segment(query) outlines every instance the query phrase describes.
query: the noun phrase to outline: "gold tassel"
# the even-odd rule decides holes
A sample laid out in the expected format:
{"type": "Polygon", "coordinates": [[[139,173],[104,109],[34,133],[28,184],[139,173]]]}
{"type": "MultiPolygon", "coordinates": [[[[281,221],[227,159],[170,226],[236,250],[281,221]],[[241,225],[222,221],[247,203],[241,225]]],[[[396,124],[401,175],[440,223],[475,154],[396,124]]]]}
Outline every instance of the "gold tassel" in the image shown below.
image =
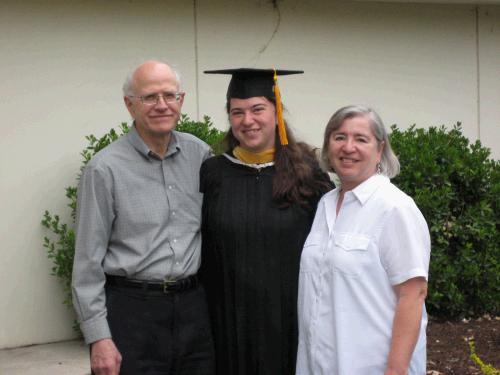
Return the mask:
{"type": "Polygon", "coordinates": [[[281,145],[288,145],[288,141],[284,122],[283,115],[283,110],[280,91],[277,81],[277,77],[276,70],[274,70],[274,88],[273,88],[275,96],[276,102],[276,112],[277,116],[278,128],[280,140],[281,145]]]}

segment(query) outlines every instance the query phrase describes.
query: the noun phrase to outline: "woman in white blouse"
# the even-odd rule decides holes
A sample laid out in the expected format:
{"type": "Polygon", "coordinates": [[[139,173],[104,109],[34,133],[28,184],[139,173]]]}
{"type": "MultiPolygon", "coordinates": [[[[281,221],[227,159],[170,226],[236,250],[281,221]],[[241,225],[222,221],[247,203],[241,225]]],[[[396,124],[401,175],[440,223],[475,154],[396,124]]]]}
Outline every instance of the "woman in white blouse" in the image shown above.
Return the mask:
{"type": "Polygon", "coordinates": [[[413,200],[388,180],[399,172],[399,163],[390,146],[388,137],[381,119],[372,109],[360,106],[350,106],[339,109],[332,117],[326,127],[323,148],[323,158],[340,179],[340,187],[326,194],[319,203],[313,226],[303,249],[300,268],[298,309],[299,313],[299,344],[296,375],[424,375],[426,371],[426,329],[427,319],[424,303],[427,291],[427,282],[430,251],[430,239],[426,222],[413,200]]]}

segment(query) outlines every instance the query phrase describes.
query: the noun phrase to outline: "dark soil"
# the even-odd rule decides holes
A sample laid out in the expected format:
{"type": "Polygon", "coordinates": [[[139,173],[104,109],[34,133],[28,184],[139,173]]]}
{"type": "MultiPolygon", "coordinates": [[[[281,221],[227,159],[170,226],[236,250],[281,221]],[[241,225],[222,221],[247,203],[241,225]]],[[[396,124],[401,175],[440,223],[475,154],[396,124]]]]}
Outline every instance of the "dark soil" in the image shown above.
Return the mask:
{"type": "Polygon", "coordinates": [[[500,317],[493,317],[485,316],[481,318],[454,322],[446,321],[444,322],[430,319],[427,331],[427,340],[428,344],[427,353],[428,360],[427,369],[427,375],[478,375],[483,374],[479,366],[470,359],[470,348],[467,340],[473,339],[475,343],[475,351],[478,357],[486,364],[490,364],[495,368],[500,370],[500,317]]]}

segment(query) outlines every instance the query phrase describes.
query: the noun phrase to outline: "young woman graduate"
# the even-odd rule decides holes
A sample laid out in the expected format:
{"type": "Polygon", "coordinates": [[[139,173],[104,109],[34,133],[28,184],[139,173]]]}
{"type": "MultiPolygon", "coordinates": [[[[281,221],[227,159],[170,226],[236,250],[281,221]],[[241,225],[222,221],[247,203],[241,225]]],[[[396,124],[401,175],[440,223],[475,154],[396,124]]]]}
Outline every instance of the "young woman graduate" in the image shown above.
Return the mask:
{"type": "Polygon", "coordinates": [[[232,75],[226,98],[230,128],[225,140],[225,154],[206,160],[201,169],[201,190],[204,194],[202,221],[202,264],[200,273],[206,289],[214,334],[218,375],[294,375],[297,349],[297,297],[299,265],[301,250],[310,229],[318,201],[323,194],[333,188],[329,178],[319,167],[318,161],[311,147],[295,141],[293,134],[283,120],[280,94],[276,82],[278,76],[303,72],[266,69],[232,69],[204,72],[232,75]]]}

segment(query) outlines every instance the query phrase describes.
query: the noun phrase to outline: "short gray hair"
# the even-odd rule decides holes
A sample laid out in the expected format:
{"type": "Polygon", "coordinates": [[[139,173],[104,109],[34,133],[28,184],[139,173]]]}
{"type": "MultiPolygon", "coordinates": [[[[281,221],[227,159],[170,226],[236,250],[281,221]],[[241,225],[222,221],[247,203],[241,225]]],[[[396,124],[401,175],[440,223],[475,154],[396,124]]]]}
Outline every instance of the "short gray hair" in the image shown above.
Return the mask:
{"type": "MultiPolygon", "coordinates": [[[[133,88],[134,84],[134,76],[137,70],[143,63],[142,63],[138,66],[137,66],[132,70],[128,73],[126,77],[122,87],[123,95],[126,96],[130,96],[134,94],[133,88]]],[[[180,91],[182,90],[181,77],[179,71],[170,64],[166,62],[154,60],[160,63],[167,65],[170,69],[171,69],[175,76],[178,84],[179,90],[180,91]]]]}
{"type": "Polygon", "coordinates": [[[380,163],[381,173],[390,178],[396,177],[400,170],[400,165],[397,157],[392,150],[386,129],[379,115],[371,108],[359,105],[350,105],[341,108],[334,113],[330,119],[325,129],[322,151],[322,160],[330,171],[332,168],[328,156],[328,150],[330,138],[332,133],[340,128],[345,120],[360,116],[365,116],[369,119],[373,133],[379,145],[383,143],[384,145],[380,163]]]}

